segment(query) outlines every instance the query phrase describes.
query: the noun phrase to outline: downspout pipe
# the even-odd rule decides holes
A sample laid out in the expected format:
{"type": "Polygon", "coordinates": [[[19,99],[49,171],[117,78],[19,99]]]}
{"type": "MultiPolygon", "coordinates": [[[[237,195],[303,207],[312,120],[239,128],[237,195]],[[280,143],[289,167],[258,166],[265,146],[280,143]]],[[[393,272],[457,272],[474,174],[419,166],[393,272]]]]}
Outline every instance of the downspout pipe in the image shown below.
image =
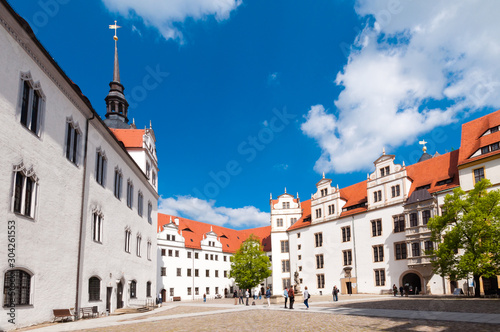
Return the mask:
{"type": "Polygon", "coordinates": [[[82,248],[83,242],[84,217],[85,205],[85,201],[87,188],[86,184],[87,170],[87,161],[88,139],[89,125],[91,120],[95,119],[95,113],[93,110],[91,118],[86,119],[86,124],[84,145],[83,168],[83,175],[81,200],[80,223],[78,250],[77,264],[76,287],[75,310],[75,319],[79,319],[80,301],[80,289],[81,267],[83,264],[83,252],[82,248]]]}
{"type": "MultiPolygon", "coordinates": [[[[354,259],[354,267],[356,279],[357,292],[355,293],[359,294],[359,284],[357,277],[357,264],[356,245],[355,237],[354,222],[354,215],[353,215],[351,220],[352,230],[353,243],[354,259]]],[[[351,285],[351,291],[352,289],[352,283],[351,285]]]]}

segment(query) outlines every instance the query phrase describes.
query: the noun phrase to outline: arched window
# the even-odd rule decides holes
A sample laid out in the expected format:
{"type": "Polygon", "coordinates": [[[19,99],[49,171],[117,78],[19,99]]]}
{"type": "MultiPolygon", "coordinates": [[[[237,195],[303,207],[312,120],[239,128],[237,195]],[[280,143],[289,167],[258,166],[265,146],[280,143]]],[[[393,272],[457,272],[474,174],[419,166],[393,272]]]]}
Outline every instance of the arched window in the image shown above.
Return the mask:
{"type": "Polygon", "coordinates": [[[22,163],[19,165],[14,167],[14,179],[13,202],[13,212],[24,215],[31,218],[35,218],[35,209],[37,201],[38,178],[37,178],[32,169],[27,169],[22,163]]]}
{"type": "Polygon", "coordinates": [[[89,280],[89,301],[99,301],[100,299],[100,279],[96,277],[91,277],[89,280]]]}
{"type": "Polygon", "coordinates": [[[137,296],[136,292],[136,288],[137,284],[135,280],[132,280],[130,284],[130,297],[132,298],[136,298],[137,296]]]}
{"type": "Polygon", "coordinates": [[[31,275],[23,270],[10,270],[5,273],[4,278],[4,306],[19,305],[30,305],[30,293],[31,275]]]}

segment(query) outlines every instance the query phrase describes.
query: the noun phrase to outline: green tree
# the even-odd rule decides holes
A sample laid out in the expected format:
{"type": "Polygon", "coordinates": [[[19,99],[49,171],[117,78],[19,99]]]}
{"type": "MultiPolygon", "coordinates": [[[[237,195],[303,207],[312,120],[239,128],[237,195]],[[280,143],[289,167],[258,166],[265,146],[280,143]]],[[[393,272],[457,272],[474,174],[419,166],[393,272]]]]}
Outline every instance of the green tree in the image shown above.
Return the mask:
{"type": "Polygon", "coordinates": [[[229,274],[230,278],[234,278],[240,289],[250,289],[255,287],[263,280],[271,275],[271,269],[270,271],[271,264],[268,257],[264,253],[259,239],[252,234],[248,239],[243,242],[238,250],[232,258],[231,269],[229,274]]]}
{"type": "Polygon", "coordinates": [[[480,287],[479,280],[481,276],[488,277],[494,276],[500,272],[500,190],[486,191],[491,185],[488,179],[484,179],[476,184],[473,190],[466,193],[460,188],[456,188],[451,195],[446,195],[442,215],[430,219],[427,226],[432,232],[432,240],[439,243],[438,247],[432,252],[435,256],[433,263],[434,271],[442,276],[449,276],[452,280],[468,278],[471,273],[474,279],[476,297],[480,297],[480,287]]]}

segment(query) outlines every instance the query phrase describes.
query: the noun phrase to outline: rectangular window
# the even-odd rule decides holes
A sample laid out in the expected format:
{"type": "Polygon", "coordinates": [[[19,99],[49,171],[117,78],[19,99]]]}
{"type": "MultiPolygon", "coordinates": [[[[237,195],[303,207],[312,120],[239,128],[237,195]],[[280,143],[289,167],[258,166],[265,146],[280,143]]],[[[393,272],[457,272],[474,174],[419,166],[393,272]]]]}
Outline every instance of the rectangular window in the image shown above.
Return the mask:
{"type": "Polygon", "coordinates": [[[137,246],[136,247],[136,255],[139,257],[141,257],[141,244],[142,238],[139,236],[137,236],[136,241],[137,246]]]}
{"type": "Polygon", "coordinates": [[[199,253],[197,252],[195,252],[195,259],[199,259],[199,253]]]}
{"type": "Polygon", "coordinates": [[[166,256],[166,249],[161,249],[161,256],[166,256]]]}
{"type": "Polygon", "coordinates": [[[392,196],[393,198],[396,197],[400,196],[400,186],[398,185],[394,186],[391,187],[392,196]]]}
{"type": "Polygon", "coordinates": [[[215,287],[215,294],[218,294],[219,292],[219,287],[215,287]]]}
{"type": "Polygon", "coordinates": [[[406,259],[407,257],[407,250],[406,243],[404,242],[399,242],[401,243],[396,243],[394,244],[395,248],[395,254],[396,260],[406,259]]]}
{"type": "Polygon", "coordinates": [[[206,287],[206,295],[209,295],[210,293],[210,288],[208,287],[206,287]]]}
{"type": "Polygon", "coordinates": [[[192,289],[193,288],[189,287],[187,289],[187,295],[192,295],[192,289]]]}
{"type": "Polygon", "coordinates": [[[285,241],[281,241],[281,253],[288,253],[289,251],[289,245],[288,240],[283,240],[285,241]]]}
{"type": "Polygon", "coordinates": [[[474,178],[476,184],[478,182],[485,178],[484,173],[484,167],[480,167],[482,168],[475,169],[474,172],[474,178]]]}
{"type": "Polygon", "coordinates": [[[187,276],[190,277],[192,276],[192,269],[188,268],[190,269],[187,269],[187,276]]]}
{"type": "Polygon", "coordinates": [[[328,206],[329,215],[331,215],[335,213],[335,207],[333,204],[328,206]]]}
{"type": "Polygon", "coordinates": [[[430,218],[431,214],[430,210],[425,210],[423,211],[422,212],[422,217],[423,225],[427,225],[428,222],[430,218]]]}
{"type": "Polygon", "coordinates": [[[297,218],[292,218],[290,220],[292,226],[297,220],[297,218]]]}
{"type": "Polygon", "coordinates": [[[409,218],[410,216],[410,227],[414,227],[418,226],[418,215],[415,211],[414,213],[410,213],[409,218]]]}
{"type": "Polygon", "coordinates": [[[301,250],[301,244],[298,245],[298,250],[301,250]]]}
{"type": "Polygon", "coordinates": [[[301,255],[298,255],[298,260],[301,260],[301,255]]]}
{"type": "Polygon", "coordinates": [[[313,234],[315,235],[315,246],[318,247],[322,247],[323,243],[323,240],[322,233],[317,233],[313,234]]]}
{"type": "Polygon", "coordinates": [[[66,152],[66,158],[74,164],[77,165],[78,163],[78,148],[80,139],[80,135],[78,131],[71,122],[67,122],[67,131],[66,148],[65,146],[66,152]]]}
{"type": "Polygon", "coordinates": [[[122,176],[121,172],[117,169],[115,171],[115,177],[114,190],[114,194],[116,198],[121,199],[122,178],[122,176]]]}
{"type": "Polygon", "coordinates": [[[175,253],[175,257],[179,257],[179,250],[176,250],[175,253]]]}
{"type": "Polygon", "coordinates": [[[199,270],[197,269],[195,269],[195,277],[199,277],[199,270]]]}
{"type": "Polygon", "coordinates": [[[289,288],[290,286],[290,278],[283,278],[282,281],[283,290],[285,288],[289,288]]]}
{"type": "Polygon", "coordinates": [[[283,219],[281,218],[277,218],[277,227],[282,227],[283,225],[283,219]]]}
{"type": "Polygon", "coordinates": [[[405,230],[405,222],[404,215],[402,214],[400,215],[393,216],[394,224],[394,231],[395,233],[402,232],[405,230]]]}
{"type": "Polygon", "coordinates": [[[102,186],[106,185],[105,184],[105,177],[107,160],[102,152],[98,151],[96,154],[96,168],[95,173],[96,181],[102,186]]]}
{"type": "Polygon", "coordinates": [[[432,241],[428,240],[427,242],[426,240],[424,244],[425,248],[425,254],[427,255],[431,255],[433,250],[434,250],[434,246],[432,241]]]}
{"type": "Polygon", "coordinates": [[[282,263],[282,273],[289,272],[290,272],[290,264],[289,260],[283,260],[281,261],[282,263]]]}
{"type": "Polygon", "coordinates": [[[142,217],[143,215],[143,194],[140,192],[138,192],[138,205],[137,207],[138,215],[142,217]]]}
{"type": "Polygon", "coordinates": [[[93,216],[93,240],[97,242],[102,243],[102,217],[100,214],[96,213],[94,213],[93,216]]]}
{"type": "Polygon", "coordinates": [[[371,221],[372,227],[372,237],[379,236],[382,234],[382,226],[381,219],[377,219],[379,220],[373,220],[371,221]]]}
{"type": "Polygon", "coordinates": [[[321,209],[317,209],[315,210],[316,212],[316,218],[321,218],[322,214],[322,213],[321,209]]]}
{"type": "Polygon", "coordinates": [[[416,242],[411,244],[412,246],[412,257],[419,257],[420,255],[420,243],[416,242]]]}
{"type": "Polygon", "coordinates": [[[382,262],[384,259],[384,250],[383,245],[376,245],[378,246],[373,246],[374,263],[375,262],[382,262]]]}
{"type": "Polygon", "coordinates": [[[223,257],[223,261],[226,262],[227,260],[227,256],[224,255],[223,257]]]}
{"type": "Polygon", "coordinates": [[[347,227],[342,227],[342,242],[349,242],[351,237],[350,226],[345,226],[347,227]]]}
{"type": "Polygon", "coordinates": [[[166,276],[166,267],[161,267],[161,276],[166,276]]]}
{"type": "Polygon", "coordinates": [[[169,249],[168,252],[168,256],[171,257],[173,256],[173,250],[169,249]]]}
{"type": "Polygon", "coordinates": [[[376,269],[378,270],[374,270],[375,276],[375,285],[378,286],[385,286],[385,269],[376,269]]]}
{"type": "Polygon", "coordinates": [[[15,213],[23,214],[28,217],[34,218],[35,214],[35,208],[37,200],[37,191],[38,185],[34,177],[27,177],[22,171],[18,171],[15,173],[14,188],[14,204],[13,208],[15,213]]]}
{"type": "Polygon", "coordinates": [[[192,252],[187,252],[187,258],[190,258],[188,259],[192,258],[192,252]]]}
{"type": "Polygon", "coordinates": [[[39,130],[40,124],[41,112],[43,101],[38,91],[34,90],[27,81],[24,81],[22,95],[21,113],[21,117],[20,122],[28,129],[34,133],[39,137],[39,130]]]}
{"type": "Polygon", "coordinates": [[[207,269],[206,272],[206,277],[210,277],[210,270],[207,269]]]}
{"type": "Polygon", "coordinates": [[[227,278],[227,272],[225,269],[224,274],[224,278],[227,278]]]}
{"type": "Polygon", "coordinates": [[[131,181],[127,181],[127,206],[130,208],[132,208],[133,202],[133,185],[131,181]]]}
{"type": "Polygon", "coordinates": [[[205,255],[205,260],[209,260],[209,255],[207,252],[205,255]]]}
{"type": "Polygon", "coordinates": [[[344,266],[348,265],[352,265],[352,251],[350,250],[346,250],[344,251],[343,252],[344,266]]]}
{"type": "Polygon", "coordinates": [[[383,177],[389,175],[390,171],[390,167],[388,166],[385,167],[380,169],[380,173],[381,177],[383,177]]]}
{"type": "Polygon", "coordinates": [[[151,225],[152,223],[152,215],[153,207],[150,201],[148,204],[148,221],[151,225]]]}
{"type": "Polygon", "coordinates": [[[181,273],[181,268],[177,268],[177,275],[178,277],[182,276],[181,273]]]}
{"type": "Polygon", "coordinates": [[[317,274],[317,288],[319,289],[323,289],[325,285],[325,279],[324,274],[317,274]]]}
{"type": "Polygon", "coordinates": [[[199,288],[197,287],[195,287],[195,295],[199,295],[199,288]]]}
{"type": "Polygon", "coordinates": [[[289,209],[290,207],[290,202],[282,202],[282,208],[285,209],[289,209]]]}
{"type": "Polygon", "coordinates": [[[374,194],[374,202],[378,202],[382,200],[381,191],[382,190],[377,190],[379,191],[375,191],[374,194]]]}
{"type": "Polygon", "coordinates": [[[219,276],[219,271],[217,270],[215,270],[215,277],[218,278],[219,276]]]}
{"type": "Polygon", "coordinates": [[[131,232],[130,230],[126,230],[125,233],[125,252],[130,253],[130,244],[131,236],[131,232]]]}
{"type": "Polygon", "coordinates": [[[151,260],[151,259],[152,243],[149,241],[148,240],[147,247],[147,259],[150,260],[151,260]]]}
{"type": "Polygon", "coordinates": [[[322,269],[324,266],[324,258],[323,254],[318,254],[320,255],[316,255],[316,269],[322,269]]]}
{"type": "Polygon", "coordinates": [[[171,297],[175,296],[174,295],[174,288],[170,288],[169,292],[171,297]]]}

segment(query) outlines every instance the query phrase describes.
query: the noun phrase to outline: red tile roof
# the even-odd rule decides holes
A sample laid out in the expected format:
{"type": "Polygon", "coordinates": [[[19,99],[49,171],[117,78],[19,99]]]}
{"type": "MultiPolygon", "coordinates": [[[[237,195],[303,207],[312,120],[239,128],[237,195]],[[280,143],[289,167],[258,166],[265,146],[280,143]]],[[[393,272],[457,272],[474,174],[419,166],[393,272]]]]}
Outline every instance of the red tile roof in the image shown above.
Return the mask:
{"type": "Polygon", "coordinates": [[[352,185],[345,188],[340,189],[340,197],[346,201],[346,203],[343,208],[345,208],[366,202],[367,200],[367,180],[352,185]]]}
{"type": "Polygon", "coordinates": [[[143,137],[145,134],[145,129],[118,129],[110,128],[110,129],[118,140],[122,142],[126,148],[143,148],[143,137]]]}
{"type": "Polygon", "coordinates": [[[500,131],[481,137],[488,129],[500,125],[500,110],[466,123],[462,125],[462,131],[460,152],[458,160],[458,164],[459,166],[470,162],[488,157],[493,155],[500,154],[500,150],[495,151],[469,159],[471,155],[475,153],[480,148],[496,142],[500,142],[500,131]]]}
{"type": "Polygon", "coordinates": [[[311,200],[306,200],[308,201],[301,202],[302,213],[302,217],[296,222],[288,228],[288,231],[297,229],[309,226],[311,223],[311,200]]]}
{"type": "Polygon", "coordinates": [[[242,230],[235,230],[223,227],[179,217],[158,213],[158,227],[157,231],[160,232],[163,230],[163,225],[168,224],[170,220],[174,221],[177,217],[179,220],[179,224],[178,229],[180,234],[182,230],[182,235],[185,239],[185,246],[188,248],[201,249],[201,241],[203,240],[203,236],[211,230],[217,234],[222,245],[223,252],[234,253],[238,250],[242,242],[244,241],[252,234],[258,237],[261,241],[264,251],[271,251],[271,237],[270,239],[271,226],[267,226],[258,228],[242,230]]]}
{"type": "Polygon", "coordinates": [[[408,177],[413,181],[410,189],[409,196],[411,195],[416,188],[427,185],[430,185],[429,193],[434,193],[443,190],[459,186],[459,177],[457,164],[460,150],[456,150],[451,152],[428,159],[406,167],[408,177]],[[438,182],[449,178],[453,179],[451,183],[438,186],[438,182]]]}

